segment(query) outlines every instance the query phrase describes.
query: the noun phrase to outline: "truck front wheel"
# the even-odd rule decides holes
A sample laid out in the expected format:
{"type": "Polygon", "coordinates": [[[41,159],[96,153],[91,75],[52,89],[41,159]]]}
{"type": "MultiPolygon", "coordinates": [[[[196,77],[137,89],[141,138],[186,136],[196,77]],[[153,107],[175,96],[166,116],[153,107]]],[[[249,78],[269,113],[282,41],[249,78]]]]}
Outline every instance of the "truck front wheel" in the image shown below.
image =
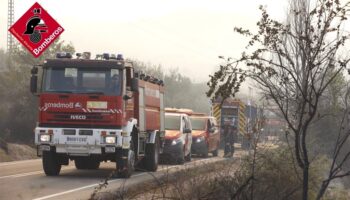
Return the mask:
{"type": "Polygon", "coordinates": [[[218,156],[218,149],[217,149],[212,152],[212,153],[214,157],[218,156]]]}
{"type": "Polygon", "coordinates": [[[189,153],[185,158],[186,161],[190,162],[192,159],[192,152],[190,151],[189,153]]]}
{"type": "Polygon", "coordinates": [[[203,158],[207,158],[208,156],[208,152],[209,154],[208,149],[208,147],[206,146],[203,151],[202,156],[203,158]]]}
{"type": "Polygon", "coordinates": [[[184,157],[185,152],[184,154],[184,148],[180,153],[179,157],[177,159],[177,164],[184,164],[185,160],[185,155],[184,157]]]}
{"type": "Polygon", "coordinates": [[[159,160],[159,139],[157,136],[154,144],[147,144],[146,149],[146,155],[144,159],[145,167],[146,170],[149,171],[157,171],[159,160]]]}
{"type": "Polygon", "coordinates": [[[55,152],[47,151],[43,151],[42,162],[44,171],[47,176],[55,176],[59,175],[61,168],[61,164],[59,163],[55,152]]]}
{"type": "Polygon", "coordinates": [[[86,164],[85,159],[81,158],[77,158],[73,161],[75,162],[76,169],[80,169],[78,170],[83,169],[87,169],[87,165],[86,164]]]}

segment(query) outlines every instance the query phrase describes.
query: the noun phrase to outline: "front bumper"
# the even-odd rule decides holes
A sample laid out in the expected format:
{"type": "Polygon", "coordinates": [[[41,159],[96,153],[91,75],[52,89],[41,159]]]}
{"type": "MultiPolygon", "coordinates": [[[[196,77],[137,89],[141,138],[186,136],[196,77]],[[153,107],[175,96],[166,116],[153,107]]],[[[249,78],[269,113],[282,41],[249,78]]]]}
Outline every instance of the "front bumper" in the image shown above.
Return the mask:
{"type": "Polygon", "coordinates": [[[173,140],[165,140],[164,144],[163,153],[161,155],[162,157],[169,156],[175,159],[181,158],[181,157],[183,153],[183,142],[181,141],[176,141],[178,142],[174,145],[172,144],[173,140]]]}
{"type": "Polygon", "coordinates": [[[194,138],[192,139],[191,152],[194,154],[205,154],[208,150],[208,146],[205,140],[206,139],[203,139],[199,141],[197,139],[199,138],[194,138]]]}
{"type": "Polygon", "coordinates": [[[130,135],[122,136],[122,130],[118,129],[97,129],[75,128],[61,128],[35,127],[35,143],[38,147],[38,155],[40,155],[40,151],[49,151],[54,149],[56,153],[60,153],[72,155],[86,155],[95,154],[114,153],[118,149],[125,149],[129,148],[130,140],[130,135]],[[106,143],[106,137],[115,137],[115,143],[106,143]],[[49,135],[50,140],[46,141],[42,141],[41,139],[49,138],[41,135],[49,135]]]}

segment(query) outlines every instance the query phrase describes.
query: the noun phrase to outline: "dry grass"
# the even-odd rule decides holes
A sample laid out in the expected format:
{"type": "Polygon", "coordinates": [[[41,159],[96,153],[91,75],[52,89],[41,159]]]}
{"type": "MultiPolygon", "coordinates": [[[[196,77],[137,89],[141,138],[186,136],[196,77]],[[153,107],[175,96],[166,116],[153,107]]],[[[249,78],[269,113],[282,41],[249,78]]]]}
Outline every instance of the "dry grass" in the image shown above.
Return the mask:
{"type": "MultiPolygon", "coordinates": [[[[300,199],[302,182],[298,177],[299,170],[293,167],[293,163],[289,152],[284,148],[279,147],[266,150],[260,149],[256,159],[256,170],[253,177],[251,173],[251,169],[252,157],[248,155],[240,161],[239,159],[228,159],[215,163],[200,165],[183,169],[183,170],[175,172],[164,172],[164,175],[149,181],[132,185],[123,185],[117,192],[111,193],[105,193],[104,197],[99,199],[131,199],[142,200],[171,199],[182,200],[201,199],[205,200],[210,199],[241,199],[245,200],[254,199],[258,200],[267,199],[271,200],[288,199],[292,200],[296,199],[300,199]],[[251,196],[253,190],[253,197],[251,196]]],[[[310,199],[314,199],[317,192],[325,170],[321,164],[327,161],[321,158],[314,160],[310,176],[310,199]]],[[[323,199],[337,199],[341,200],[349,199],[348,192],[341,188],[335,188],[328,191],[323,199]]]]}
{"type": "Polygon", "coordinates": [[[239,166],[239,159],[229,159],[216,162],[203,164],[198,164],[186,166],[186,168],[179,171],[171,171],[173,170],[165,171],[161,176],[154,176],[154,178],[148,181],[125,186],[124,183],[116,192],[101,192],[92,199],[170,199],[213,199],[212,187],[218,186],[211,183],[217,183],[217,181],[222,180],[229,175],[234,176],[234,171],[236,171],[239,166]]]}

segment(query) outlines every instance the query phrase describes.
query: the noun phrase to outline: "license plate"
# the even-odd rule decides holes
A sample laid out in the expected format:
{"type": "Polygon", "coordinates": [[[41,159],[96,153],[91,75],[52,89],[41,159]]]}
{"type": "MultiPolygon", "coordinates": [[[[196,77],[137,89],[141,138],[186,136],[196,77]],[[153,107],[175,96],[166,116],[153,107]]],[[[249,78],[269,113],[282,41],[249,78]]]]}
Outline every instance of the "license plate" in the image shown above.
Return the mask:
{"type": "Polygon", "coordinates": [[[41,151],[50,151],[50,146],[46,145],[41,145],[40,148],[41,151]]]}
{"type": "Polygon", "coordinates": [[[115,147],[105,147],[105,152],[107,153],[111,153],[115,152],[115,147]]]}
{"type": "Polygon", "coordinates": [[[69,137],[69,135],[66,139],[67,143],[72,143],[74,144],[79,143],[77,144],[82,143],[86,143],[87,139],[86,137],[69,137]]]}

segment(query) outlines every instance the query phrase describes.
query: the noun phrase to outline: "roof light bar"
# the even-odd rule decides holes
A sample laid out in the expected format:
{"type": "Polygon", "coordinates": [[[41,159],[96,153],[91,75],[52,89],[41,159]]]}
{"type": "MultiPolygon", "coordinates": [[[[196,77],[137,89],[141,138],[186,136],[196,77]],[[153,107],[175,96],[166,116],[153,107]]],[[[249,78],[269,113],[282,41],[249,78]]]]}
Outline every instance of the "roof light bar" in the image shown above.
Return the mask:
{"type": "Polygon", "coordinates": [[[72,58],[72,54],[68,52],[60,52],[56,53],[56,58],[67,58],[71,59],[72,58]]]}
{"type": "Polygon", "coordinates": [[[115,54],[111,54],[109,58],[110,59],[117,60],[117,58],[115,54]]]}
{"type": "Polygon", "coordinates": [[[109,53],[104,53],[102,54],[103,58],[103,59],[108,60],[110,59],[110,57],[109,53]]]}
{"type": "Polygon", "coordinates": [[[117,56],[117,60],[124,60],[123,55],[122,54],[118,54],[117,56]]]}
{"type": "Polygon", "coordinates": [[[83,52],[82,54],[82,58],[85,59],[91,59],[91,52],[83,52]]]}

